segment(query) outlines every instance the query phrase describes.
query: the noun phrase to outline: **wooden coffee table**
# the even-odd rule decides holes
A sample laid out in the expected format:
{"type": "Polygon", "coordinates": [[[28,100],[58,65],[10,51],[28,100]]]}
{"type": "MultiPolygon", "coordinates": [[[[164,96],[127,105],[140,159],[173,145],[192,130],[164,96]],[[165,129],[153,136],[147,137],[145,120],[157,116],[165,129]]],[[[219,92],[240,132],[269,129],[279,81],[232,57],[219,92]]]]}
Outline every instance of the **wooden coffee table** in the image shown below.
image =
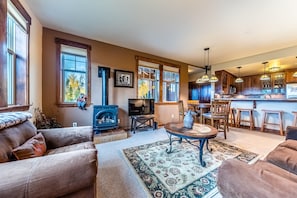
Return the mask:
{"type": "Polygon", "coordinates": [[[187,128],[183,127],[183,123],[167,123],[164,127],[169,135],[169,145],[170,147],[166,149],[167,154],[172,152],[172,143],[175,141],[179,141],[180,144],[184,138],[189,144],[190,144],[198,148],[199,150],[199,156],[200,162],[203,167],[207,166],[206,165],[202,158],[203,154],[203,148],[206,141],[206,148],[210,151],[211,151],[208,146],[208,140],[217,136],[218,130],[215,128],[209,125],[194,123],[194,125],[192,129],[187,128]],[[199,145],[194,144],[191,140],[199,140],[199,145]],[[172,139],[173,135],[180,138],[177,140],[172,139]]]}

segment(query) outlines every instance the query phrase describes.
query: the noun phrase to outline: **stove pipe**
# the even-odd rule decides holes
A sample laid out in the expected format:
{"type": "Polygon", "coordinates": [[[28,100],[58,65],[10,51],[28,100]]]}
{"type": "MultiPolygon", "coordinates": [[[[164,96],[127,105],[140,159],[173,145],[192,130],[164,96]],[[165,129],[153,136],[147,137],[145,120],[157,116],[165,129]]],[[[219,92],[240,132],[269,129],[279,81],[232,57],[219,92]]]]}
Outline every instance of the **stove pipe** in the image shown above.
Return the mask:
{"type": "Polygon", "coordinates": [[[110,76],[110,68],[104,67],[100,67],[99,65],[98,70],[98,77],[102,77],[102,105],[105,106],[103,105],[108,105],[108,89],[109,85],[108,80],[110,76]]]}

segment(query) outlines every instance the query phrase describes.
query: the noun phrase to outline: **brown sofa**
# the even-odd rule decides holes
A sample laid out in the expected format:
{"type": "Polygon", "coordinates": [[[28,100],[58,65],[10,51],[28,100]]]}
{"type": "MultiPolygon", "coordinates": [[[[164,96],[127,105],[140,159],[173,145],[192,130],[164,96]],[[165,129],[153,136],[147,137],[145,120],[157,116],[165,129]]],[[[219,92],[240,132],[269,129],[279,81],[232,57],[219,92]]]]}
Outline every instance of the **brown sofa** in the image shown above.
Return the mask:
{"type": "Polygon", "coordinates": [[[21,198],[25,197],[32,198],[40,197],[44,198],[49,197],[96,197],[97,152],[93,142],[93,133],[91,127],[75,127],[37,130],[30,120],[31,114],[23,112],[15,113],[0,113],[0,197],[6,197],[21,198]]]}
{"type": "Polygon", "coordinates": [[[285,198],[297,197],[297,131],[297,127],[288,126],[286,130],[287,133],[285,141],[277,146],[274,150],[269,153],[264,160],[259,160],[255,163],[251,165],[245,163],[234,159],[224,161],[218,170],[217,183],[218,189],[222,196],[228,198],[230,197],[235,198],[285,198]]]}

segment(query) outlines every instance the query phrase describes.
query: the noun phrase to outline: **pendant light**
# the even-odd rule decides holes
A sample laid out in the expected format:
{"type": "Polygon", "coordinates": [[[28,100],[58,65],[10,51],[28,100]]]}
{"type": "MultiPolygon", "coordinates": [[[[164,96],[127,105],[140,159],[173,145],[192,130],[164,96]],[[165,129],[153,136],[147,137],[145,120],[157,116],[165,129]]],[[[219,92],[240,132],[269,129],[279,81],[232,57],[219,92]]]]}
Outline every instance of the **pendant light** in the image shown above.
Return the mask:
{"type": "Polygon", "coordinates": [[[240,75],[240,72],[241,66],[237,67],[238,69],[238,76],[235,80],[235,83],[240,83],[244,82],[240,75]]]}
{"type": "Polygon", "coordinates": [[[204,83],[209,82],[214,83],[218,81],[218,79],[213,73],[210,78],[209,75],[208,77],[207,71],[211,69],[211,66],[209,64],[209,48],[204,48],[204,61],[205,69],[205,73],[202,77],[197,79],[196,82],[197,83],[204,83]],[[207,64],[205,64],[206,60],[206,53],[207,55],[207,64]]]}
{"type": "Polygon", "coordinates": [[[266,74],[265,73],[266,64],[269,62],[264,62],[262,63],[263,65],[263,74],[260,78],[261,81],[266,81],[270,80],[270,77],[266,74]]]}

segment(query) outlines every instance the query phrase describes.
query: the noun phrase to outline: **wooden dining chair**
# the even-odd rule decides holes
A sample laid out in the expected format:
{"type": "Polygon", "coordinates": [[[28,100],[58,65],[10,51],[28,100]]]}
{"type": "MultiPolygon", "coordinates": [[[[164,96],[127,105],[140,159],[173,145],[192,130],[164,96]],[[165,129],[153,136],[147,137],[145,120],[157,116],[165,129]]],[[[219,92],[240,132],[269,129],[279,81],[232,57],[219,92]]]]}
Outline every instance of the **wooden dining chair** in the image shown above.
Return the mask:
{"type": "Polygon", "coordinates": [[[211,104],[210,111],[202,114],[203,122],[205,125],[206,121],[206,120],[210,120],[210,125],[215,127],[218,129],[219,129],[222,122],[223,126],[224,137],[226,140],[226,133],[228,125],[230,108],[230,101],[212,101],[211,104]]]}
{"type": "Polygon", "coordinates": [[[184,115],[185,115],[184,108],[183,100],[179,100],[178,103],[179,118],[179,121],[183,121],[184,115]]]}

